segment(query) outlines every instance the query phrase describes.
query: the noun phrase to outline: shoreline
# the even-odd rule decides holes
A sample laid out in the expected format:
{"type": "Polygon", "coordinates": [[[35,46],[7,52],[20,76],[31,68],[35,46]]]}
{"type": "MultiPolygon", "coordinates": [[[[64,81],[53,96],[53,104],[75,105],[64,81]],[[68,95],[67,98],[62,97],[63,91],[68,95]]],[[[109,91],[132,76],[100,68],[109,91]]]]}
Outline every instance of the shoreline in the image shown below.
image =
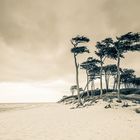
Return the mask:
{"type": "MultiPolygon", "coordinates": [[[[92,106],[87,106],[83,108],[71,109],[72,105],[66,105],[62,103],[58,103],[24,104],[12,104],[16,107],[20,107],[18,110],[10,111],[0,112],[0,140],[11,140],[15,139],[24,140],[82,140],[122,140],[140,140],[140,135],[139,131],[140,127],[139,123],[140,119],[140,115],[133,111],[132,107],[123,108],[121,107],[105,109],[104,106],[106,103],[100,100],[92,106]]],[[[10,106],[8,103],[7,107],[10,106]]]]}

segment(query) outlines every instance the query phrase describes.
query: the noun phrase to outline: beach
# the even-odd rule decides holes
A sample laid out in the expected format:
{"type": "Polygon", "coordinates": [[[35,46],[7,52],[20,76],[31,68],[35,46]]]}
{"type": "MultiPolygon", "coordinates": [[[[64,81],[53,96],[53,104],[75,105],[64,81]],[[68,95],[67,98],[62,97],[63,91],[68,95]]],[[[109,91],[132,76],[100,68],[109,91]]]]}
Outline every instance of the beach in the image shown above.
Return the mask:
{"type": "Polygon", "coordinates": [[[0,104],[0,140],[140,140],[140,114],[135,112],[133,107],[121,108],[117,108],[117,106],[113,108],[105,109],[104,107],[104,103],[101,101],[96,104],[92,106],[88,106],[83,108],[72,109],[71,106],[73,105],[69,105],[54,103],[49,103],[27,104],[0,104]]]}

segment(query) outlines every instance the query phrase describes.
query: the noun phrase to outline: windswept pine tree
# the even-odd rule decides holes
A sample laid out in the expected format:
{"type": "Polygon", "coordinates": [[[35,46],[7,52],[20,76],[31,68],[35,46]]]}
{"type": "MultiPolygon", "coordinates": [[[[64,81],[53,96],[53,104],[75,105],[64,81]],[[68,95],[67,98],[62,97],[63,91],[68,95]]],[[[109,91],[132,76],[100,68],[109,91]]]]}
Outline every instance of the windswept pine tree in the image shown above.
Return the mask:
{"type": "Polygon", "coordinates": [[[106,58],[116,59],[116,52],[114,48],[112,46],[113,42],[112,38],[107,38],[101,41],[102,42],[97,42],[96,46],[95,47],[97,48],[97,52],[96,50],[95,53],[99,58],[101,62],[100,65],[101,63],[100,68],[100,97],[102,97],[103,92],[103,88],[102,84],[103,86],[102,81],[103,69],[103,65],[104,63],[106,58]]]}
{"type": "Polygon", "coordinates": [[[101,62],[101,61],[97,59],[93,59],[94,65],[92,65],[91,69],[89,71],[89,76],[91,83],[91,93],[93,96],[93,87],[95,91],[95,83],[94,85],[95,82],[94,81],[98,78],[100,77],[100,66],[99,66],[101,62]]]}
{"type": "Polygon", "coordinates": [[[86,78],[87,76],[86,83],[86,87],[84,88],[87,88],[87,96],[89,96],[89,81],[90,83],[88,73],[89,69],[90,71],[90,66],[87,61],[85,62],[84,62],[81,64],[80,65],[81,69],[85,69],[86,73],[86,78]]]}
{"type": "Polygon", "coordinates": [[[88,60],[82,63],[81,62],[81,66],[80,64],[81,68],[86,70],[87,84],[86,82],[87,92],[87,96],[89,96],[89,82],[91,81],[92,82],[92,86],[90,87],[93,87],[93,84],[94,78],[91,78],[91,70],[92,72],[92,77],[96,75],[94,75],[93,76],[93,72],[95,74],[96,72],[97,66],[98,68],[97,64],[101,62],[97,59],[93,59],[92,57],[90,57],[87,59],[88,60]]]}
{"type": "Polygon", "coordinates": [[[105,77],[106,91],[107,92],[108,92],[109,86],[110,76],[114,76],[114,79],[117,74],[117,68],[116,64],[109,64],[111,65],[107,65],[103,67],[103,69],[105,77]]]}
{"type": "Polygon", "coordinates": [[[73,48],[71,50],[72,54],[73,52],[75,66],[76,70],[76,78],[77,92],[78,100],[79,104],[82,104],[80,96],[79,83],[79,73],[78,68],[79,70],[79,65],[77,61],[77,56],[78,54],[82,54],[86,52],[89,53],[89,51],[86,46],[81,46],[81,44],[86,43],[90,41],[87,37],[81,36],[77,36],[71,39],[71,44],[72,42],[73,48]]]}
{"type": "Polygon", "coordinates": [[[102,85],[103,87],[102,81],[102,77],[103,65],[104,61],[106,57],[105,58],[105,54],[104,50],[106,46],[104,44],[102,40],[101,42],[97,42],[96,47],[96,48],[99,50],[95,52],[95,53],[99,58],[101,62],[100,69],[100,97],[102,97],[103,92],[103,88],[102,85]]]}
{"type": "Polygon", "coordinates": [[[134,33],[130,32],[126,34],[119,37],[116,37],[116,41],[115,42],[110,38],[108,38],[100,42],[97,42],[96,48],[99,50],[95,52],[100,58],[100,59],[103,63],[101,63],[101,70],[100,77],[101,77],[100,81],[101,93],[100,95],[102,95],[102,71],[104,61],[106,58],[107,57],[112,59],[116,59],[117,61],[117,83],[118,97],[118,101],[122,100],[120,98],[120,72],[121,74],[120,67],[120,59],[123,58],[124,58],[124,53],[128,52],[129,51],[140,51],[140,34],[138,33],[134,33]]]}
{"type": "Polygon", "coordinates": [[[117,55],[117,79],[118,85],[117,83],[118,87],[117,86],[118,93],[118,101],[120,101],[121,100],[120,95],[120,63],[121,57],[124,57],[124,53],[128,52],[129,51],[140,51],[140,34],[138,33],[134,33],[130,32],[126,34],[119,37],[116,37],[117,41],[114,42],[114,48],[116,49],[117,55]]]}
{"type": "Polygon", "coordinates": [[[120,80],[122,84],[124,84],[125,89],[126,88],[130,88],[133,80],[136,76],[134,74],[135,71],[132,69],[123,69],[121,75],[120,76],[120,80]]]}
{"type": "Polygon", "coordinates": [[[79,75],[79,66],[83,69],[85,69],[87,77],[87,82],[86,87],[84,88],[84,92],[87,87],[87,94],[89,97],[89,82],[92,82],[91,89],[91,91],[93,91],[93,87],[94,81],[96,78],[100,78],[100,98],[102,97],[103,91],[103,75],[105,76],[106,90],[107,92],[109,88],[109,82],[110,76],[113,76],[114,80],[113,90],[117,90],[118,100],[119,101],[121,101],[120,94],[120,84],[122,83],[126,86],[124,87],[133,86],[138,87],[140,86],[139,77],[136,77],[133,73],[133,71],[127,69],[123,70],[120,67],[120,63],[122,58],[124,58],[124,54],[130,51],[134,52],[135,51],[140,51],[140,34],[138,33],[134,33],[130,32],[128,33],[123,35],[119,37],[118,36],[114,42],[112,38],[107,38],[101,41],[96,43],[96,49],[95,54],[99,57],[99,61],[98,59],[94,59],[90,57],[84,62],[79,65],[77,61],[77,56],[86,52],[89,53],[87,46],[81,45],[90,41],[87,37],[81,36],[75,36],[77,37],[71,39],[71,44],[72,42],[73,47],[71,50],[72,54],[73,53],[76,72],[76,87],[78,99],[78,104],[82,104],[80,96],[79,75]],[[111,64],[104,66],[106,58],[117,60],[117,64],[111,64]]]}
{"type": "Polygon", "coordinates": [[[140,77],[136,77],[132,79],[132,83],[135,88],[140,88],[140,77]]]}

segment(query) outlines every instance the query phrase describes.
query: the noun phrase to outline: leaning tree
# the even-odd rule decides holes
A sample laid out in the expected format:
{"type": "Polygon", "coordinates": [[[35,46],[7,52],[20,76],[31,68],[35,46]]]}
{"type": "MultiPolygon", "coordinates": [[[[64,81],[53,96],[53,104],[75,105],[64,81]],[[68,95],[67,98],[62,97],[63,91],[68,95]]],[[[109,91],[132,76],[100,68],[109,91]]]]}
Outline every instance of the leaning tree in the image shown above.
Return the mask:
{"type": "Polygon", "coordinates": [[[120,80],[122,84],[124,84],[125,89],[126,88],[130,87],[130,84],[132,84],[133,79],[137,76],[133,73],[136,72],[132,69],[125,69],[127,68],[123,69],[121,75],[120,76],[120,80]]]}
{"type": "Polygon", "coordinates": [[[117,40],[114,43],[114,48],[116,49],[117,59],[117,83],[118,81],[117,85],[118,87],[117,86],[118,94],[118,101],[121,101],[120,96],[120,61],[122,56],[123,58],[124,53],[128,52],[129,51],[140,51],[140,34],[138,33],[134,33],[130,32],[128,33],[123,35],[119,37],[116,37],[117,40]]]}
{"type": "Polygon", "coordinates": [[[77,89],[78,103],[81,104],[82,104],[80,96],[79,83],[79,71],[78,68],[79,70],[79,65],[77,61],[77,55],[80,54],[85,53],[85,52],[89,53],[89,51],[86,46],[81,46],[82,43],[86,43],[90,41],[89,38],[88,38],[84,36],[77,36],[71,39],[71,44],[72,42],[73,48],[71,50],[72,54],[73,52],[75,66],[76,70],[76,81],[77,89]]]}
{"type": "Polygon", "coordinates": [[[89,71],[89,78],[91,82],[91,94],[93,94],[93,89],[94,91],[95,90],[95,86],[94,81],[98,78],[100,78],[100,66],[99,66],[97,64],[93,65],[93,66],[89,71]],[[93,88],[94,86],[94,89],[93,88]]]}
{"type": "Polygon", "coordinates": [[[105,55],[105,51],[104,51],[106,47],[103,42],[102,40],[101,42],[97,42],[96,46],[95,47],[97,48],[97,52],[96,50],[95,53],[99,58],[101,62],[100,67],[100,96],[101,98],[103,93],[102,80],[103,66],[104,61],[106,57],[105,55]]]}
{"type": "Polygon", "coordinates": [[[96,46],[95,47],[97,48],[97,52],[96,50],[95,53],[99,58],[101,62],[100,65],[100,97],[102,97],[103,92],[102,81],[103,69],[103,65],[106,58],[116,59],[116,51],[112,46],[113,42],[112,38],[107,38],[101,41],[102,42],[97,42],[96,46]]]}
{"type": "MultiPolygon", "coordinates": [[[[116,37],[116,41],[114,41],[110,38],[108,38],[98,43],[97,46],[98,52],[96,53],[99,57],[100,55],[100,59],[103,60],[107,57],[112,59],[116,59],[117,61],[117,83],[118,97],[118,101],[121,101],[120,96],[120,73],[121,75],[120,62],[121,58],[124,58],[124,53],[128,52],[129,51],[140,51],[140,34],[138,33],[134,33],[130,32],[126,34],[119,37],[116,37]]],[[[102,62],[101,71],[102,72],[102,68],[103,64],[102,62]]],[[[102,74],[101,75],[101,80],[102,78],[102,74]]]]}
{"type": "Polygon", "coordinates": [[[92,86],[90,87],[93,87],[93,80],[95,79],[90,77],[92,76],[93,77],[95,74],[98,66],[96,65],[100,63],[100,60],[96,59],[94,59],[91,57],[89,57],[86,61],[80,64],[81,68],[81,69],[85,69],[86,73],[87,81],[85,89],[86,87],[87,89],[87,96],[89,96],[89,82],[92,81],[92,86]],[[92,75],[91,74],[92,71],[92,75]]]}
{"type": "Polygon", "coordinates": [[[109,86],[110,75],[111,76],[113,76],[114,78],[114,84],[115,82],[115,76],[117,75],[117,68],[116,64],[109,64],[111,65],[107,65],[103,67],[103,69],[105,77],[106,91],[107,92],[108,92],[109,86]]]}
{"type": "Polygon", "coordinates": [[[132,79],[132,83],[134,87],[140,89],[140,77],[136,77],[132,79]]]}

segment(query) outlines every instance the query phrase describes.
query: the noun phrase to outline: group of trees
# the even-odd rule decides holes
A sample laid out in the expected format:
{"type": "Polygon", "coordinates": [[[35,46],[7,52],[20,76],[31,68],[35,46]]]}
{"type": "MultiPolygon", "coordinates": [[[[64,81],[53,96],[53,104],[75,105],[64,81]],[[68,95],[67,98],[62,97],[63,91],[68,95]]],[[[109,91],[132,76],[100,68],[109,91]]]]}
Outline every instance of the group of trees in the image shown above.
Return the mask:
{"type": "Polygon", "coordinates": [[[86,88],[87,90],[87,94],[89,97],[89,84],[91,81],[91,91],[93,91],[94,84],[94,80],[98,78],[100,79],[100,97],[102,97],[103,91],[103,74],[105,78],[106,90],[107,92],[109,88],[109,84],[110,76],[113,76],[114,80],[113,90],[114,89],[116,89],[118,94],[118,101],[120,101],[120,86],[122,82],[126,86],[124,87],[129,87],[130,85],[134,85],[138,87],[140,83],[140,78],[137,78],[134,74],[134,70],[130,69],[123,69],[123,71],[120,67],[120,60],[124,58],[124,54],[129,51],[140,51],[140,34],[138,33],[134,33],[130,32],[128,33],[123,35],[119,37],[118,37],[114,40],[111,38],[107,38],[101,41],[96,43],[95,48],[96,46],[96,49],[95,53],[98,58],[99,59],[96,59],[92,57],[88,57],[86,61],[80,64],[79,64],[77,60],[77,56],[80,54],[86,53],[90,53],[87,47],[88,46],[82,45],[90,41],[90,39],[84,36],[77,36],[71,39],[71,44],[72,42],[73,48],[72,47],[71,51],[73,54],[74,58],[74,62],[76,70],[76,86],[74,87],[77,91],[78,99],[79,104],[83,104],[81,102],[80,94],[79,77],[79,70],[80,68],[85,70],[87,78],[87,83],[85,89],[83,90],[84,92],[86,88]],[[115,64],[105,65],[105,63],[107,59],[114,59],[117,63],[115,64]]]}
{"type": "Polygon", "coordinates": [[[140,77],[136,77],[135,73],[133,72],[136,72],[132,69],[123,69],[121,73],[121,79],[120,77],[121,81],[121,84],[125,85],[124,86],[124,88],[129,88],[134,87],[139,88],[140,86],[140,77]]]}

